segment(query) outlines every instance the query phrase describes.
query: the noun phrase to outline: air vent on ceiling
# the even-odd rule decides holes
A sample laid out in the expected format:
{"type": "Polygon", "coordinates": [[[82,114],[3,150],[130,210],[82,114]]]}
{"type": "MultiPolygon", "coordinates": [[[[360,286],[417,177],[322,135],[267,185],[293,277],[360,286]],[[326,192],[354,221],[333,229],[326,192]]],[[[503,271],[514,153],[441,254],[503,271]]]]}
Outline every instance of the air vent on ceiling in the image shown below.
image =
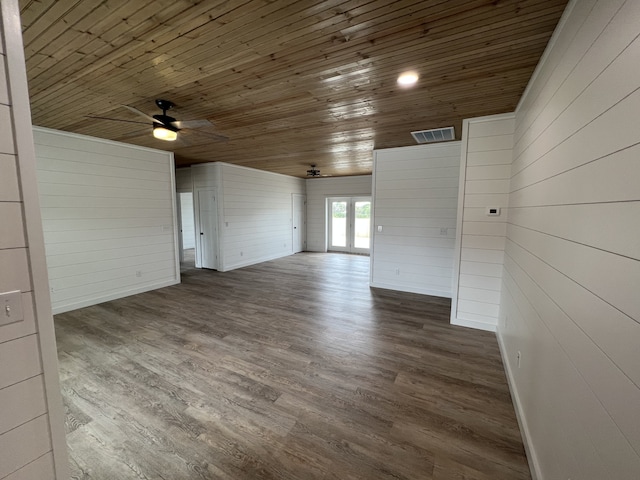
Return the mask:
{"type": "Polygon", "coordinates": [[[444,128],[433,129],[427,130],[417,131],[411,132],[412,137],[413,136],[417,143],[421,144],[439,142],[450,141],[455,139],[454,127],[446,127],[444,128]]]}

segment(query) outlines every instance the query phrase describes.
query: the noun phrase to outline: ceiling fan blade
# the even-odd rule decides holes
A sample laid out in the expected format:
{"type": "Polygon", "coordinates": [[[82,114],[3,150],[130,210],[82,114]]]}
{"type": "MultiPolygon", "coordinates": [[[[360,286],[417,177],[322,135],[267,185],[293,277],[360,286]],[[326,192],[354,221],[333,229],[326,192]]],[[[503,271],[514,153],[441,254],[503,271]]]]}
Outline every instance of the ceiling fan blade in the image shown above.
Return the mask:
{"type": "Polygon", "coordinates": [[[144,129],[146,130],[138,130],[131,132],[129,132],[119,137],[114,139],[114,141],[124,141],[133,138],[146,136],[150,134],[150,130],[148,129],[144,129]]]}
{"type": "Polygon", "coordinates": [[[204,119],[200,119],[200,120],[178,121],[171,122],[173,126],[179,129],[185,129],[183,128],[192,129],[196,129],[210,127],[214,127],[213,123],[208,120],[204,119]]]}
{"type": "Polygon", "coordinates": [[[148,125],[148,122],[143,122],[131,120],[121,119],[111,118],[107,117],[95,116],[87,115],[86,118],[115,121],[122,122],[139,124],[148,125]]]}
{"type": "Polygon", "coordinates": [[[221,134],[199,130],[187,128],[180,130],[179,134],[185,134],[189,136],[196,136],[205,137],[217,141],[221,141],[225,142],[229,140],[228,137],[221,134]]]}
{"type": "Polygon", "coordinates": [[[159,123],[160,123],[160,121],[149,115],[148,115],[134,107],[127,105],[122,104],[121,106],[128,109],[129,110],[134,113],[143,117],[152,122],[159,123]]]}

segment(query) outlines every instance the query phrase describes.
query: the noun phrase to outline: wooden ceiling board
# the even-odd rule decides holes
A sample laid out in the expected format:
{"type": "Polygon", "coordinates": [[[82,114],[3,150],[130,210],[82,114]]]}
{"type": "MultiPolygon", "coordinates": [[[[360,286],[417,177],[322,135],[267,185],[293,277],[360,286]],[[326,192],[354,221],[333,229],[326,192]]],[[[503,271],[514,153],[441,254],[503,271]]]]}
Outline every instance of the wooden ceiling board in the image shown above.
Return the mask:
{"type": "Polygon", "coordinates": [[[221,161],[304,178],[309,165],[316,164],[323,173],[338,176],[372,173],[372,149],[415,145],[410,130],[454,126],[459,139],[463,118],[513,111],[568,1],[564,0],[298,0],[142,0],[128,3],[120,0],[22,0],[21,7],[33,122],[37,125],[174,151],[177,165],[221,161]],[[160,113],[153,100],[163,97],[177,104],[170,114],[180,120],[207,118],[216,126],[206,132],[226,135],[228,142],[182,132],[175,143],[153,139],[150,125],[121,105],[131,105],[150,115],[160,113]],[[397,74],[411,68],[421,76],[417,86],[405,90],[396,85],[397,74]],[[90,116],[126,120],[143,124],[86,118],[90,116]]]}

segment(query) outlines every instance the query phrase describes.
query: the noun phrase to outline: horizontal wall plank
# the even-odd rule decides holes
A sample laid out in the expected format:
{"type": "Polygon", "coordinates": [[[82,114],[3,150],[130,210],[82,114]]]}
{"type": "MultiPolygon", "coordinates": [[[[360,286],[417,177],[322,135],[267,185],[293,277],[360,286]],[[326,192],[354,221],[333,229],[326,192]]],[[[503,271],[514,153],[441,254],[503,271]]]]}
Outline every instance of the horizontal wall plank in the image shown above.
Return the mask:
{"type": "Polygon", "coordinates": [[[481,152],[505,150],[511,150],[513,143],[513,134],[501,134],[503,135],[498,135],[482,137],[477,137],[469,136],[468,145],[468,152],[481,152]]]}
{"type": "Polygon", "coordinates": [[[502,271],[502,265],[493,263],[481,262],[474,262],[463,260],[460,264],[460,273],[468,275],[476,275],[480,276],[489,277],[500,278],[502,271]]]}
{"type": "Polygon", "coordinates": [[[509,180],[501,179],[503,180],[467,180],[465,187],[465,194],[484,194],[507,193],[509,192],[509,180]]]}
{"type": "Polygon", "coordinates": [[[3,452],[3,461],[0,465],[0,478],[3,478],[20,469],[32,461],[48,453],[51,449],[50,436],[47,415],[43,415],[6,433],[0,437],[0,451],[3,452]]]}
{"type": "Polygon", "coordinates": [[[613,305],[632,318],[640,319],[640,305],[637,299],[637,285],[640,285],[640,263],[636,260],[624,257],[600,250],[513,225],[509,225],[509,236],[510,240],[533,254],[552,267],[563,272],[575,281],[605,301],[613,305]],[[619,280],[612,283],[608,277],[599,272],[614,271],[619,280]]]}
{"type": "Polygon", "coordinates": [[[509,224],[525,227],[602,250],[640,260],[640,242],[635,236],[620,234],[627,230],[629,225],[629,219],[640,218],[640,200],[631,202],[615,202],[595,204],[569,205],[562,205],[542,207],[525,207],[512,209],[509,216],[509,224]]]}
{"type": "Polygon", "coordinates": [[[469,248],[463,248],[461,252],[461,259],[466,261],[502,264],[504,257],[504,251],[500,250],[475,249],[469,248]]]}
{"type": "MultiPolygon", "coordinates": [[[[4,125],[0,132],[0,154],[14,154],[15,152],[13,133],[13,122],[11,116],[11,110],[9,106],[0,104],[0,125],[4,125]]],[[[4,58],[0,57],[0,61],[4,58]]]]}
{"type": "Polygon", "coordinates": [[[493,150],[481,152],[467,152],[467,167],[481,166],[506,165],[510,166],[512,161],[512,152],[509,148],[504,150],[493,150]]]}
{"type": "Polygon", "coordinates": [[[47,453],[6,477],[4,480],[30,480],[34,479],[43,480],[53,480],[55,477],[55,472],[53,460],[53,456],[51,453],[47,453]]]}
{"type": "Polygon", "coordinates": [[[479,275],[461,273],[459,280],[459,287],[466,287],[484,289],[495,291],[500,291],[501,287],[501,277],[491,277],[479,275]]]}
{"type": "Polygon", "coordinates": [[[554,175],[553,171],[543,175],[538,181],[521,187],[514,180],[512,184],[511,207],[570,204],[623,201],[628,201],[637,199],[635,180],[640,173],[640,167],[637,161],[640,150],[640,145],[629,148],[625,148],[596,161],[590,162],[578,168],[572,168],[560,174],[554,175]]]}
{"type": "Polygon", "coordinates": [[[2,414],[0,417],[0,435],[29,421],[46,413],[47,409],[42,376],[38,375],[0,390],[0,405],[2,405],[2,414]]]}
{"type": "Polygon", "coordinates": [[[485,121],[479,120],[474,122],[473,127],[469,132],[469,138],[489,137],[503,135],[512,135],[515,127],[515,117],[507,118],[500,119],[492,118],[485,121]]]}
{"type": "Polygon", "coordinates": [[[2,389],[27,379],[38,375],[42,372],[36,334],[13,340],[0,344],[0,364],[4,366],[0,371],[0,389],[2,389]]]}
{"type": "Polygon", "coordinates": [[[504,236],[471,235],[465,235],[463,231],[462,242],[462,248],[471,248],[495,250],[504,250],[505,238],[504,236]]]}
{"type": "Polygon", "coordinates": [[[11,276],[0,275],[0,291],[7,291],[20,290],[25,292],[32,290],[26,248],[14,248],[8,249],[0,250],[0,272],[12,272],[11,276]]]}
{"type": "Polygon", "coordinates": [[[463,235],[497,236],[506,236],[506,223],[475,222],[471,221],[468,221],[463,223],[463,235]]]}
{"type": "Polygon", "coordinates": [[[26,246],[23,222],[22,204],[17,202],[0,202],[0,217],[2,220],[2,227],[0,230],[0,249],[17,248],[26,246]]]}
{"type": "Polygon", "coordinates": [[[17,178],[16,157],[13,155],[9,155],[0,153],[0,201],[21,201],[19,185],[17,178]]]}
{"type": "Polygon", "coordinates": [[[490,290],[473,288],[469,287],[459,287],[459,298],[463,300],[469,300],[477,302],[487,303],[496,305],[500,305],[500,292],[490,290]]]}
{"type": "Polygon", "coordinates": [[[475,180],[487,180],[510,179],[511,165],[494,165],[472,166],[467,165],[466,174],[466,181],[475,180]]]}

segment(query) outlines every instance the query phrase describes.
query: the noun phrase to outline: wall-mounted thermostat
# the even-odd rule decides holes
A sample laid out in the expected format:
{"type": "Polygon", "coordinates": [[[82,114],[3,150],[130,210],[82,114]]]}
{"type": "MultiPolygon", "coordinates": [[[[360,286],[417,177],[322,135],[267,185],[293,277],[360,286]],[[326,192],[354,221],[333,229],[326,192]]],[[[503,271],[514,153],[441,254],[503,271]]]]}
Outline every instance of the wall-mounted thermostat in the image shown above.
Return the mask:
{"type": "Polygon", "coordinates": [[[500,207],[487,207],[486,211],[486,215],[489,216],[499,216],[501,211],[500,207]]]}

